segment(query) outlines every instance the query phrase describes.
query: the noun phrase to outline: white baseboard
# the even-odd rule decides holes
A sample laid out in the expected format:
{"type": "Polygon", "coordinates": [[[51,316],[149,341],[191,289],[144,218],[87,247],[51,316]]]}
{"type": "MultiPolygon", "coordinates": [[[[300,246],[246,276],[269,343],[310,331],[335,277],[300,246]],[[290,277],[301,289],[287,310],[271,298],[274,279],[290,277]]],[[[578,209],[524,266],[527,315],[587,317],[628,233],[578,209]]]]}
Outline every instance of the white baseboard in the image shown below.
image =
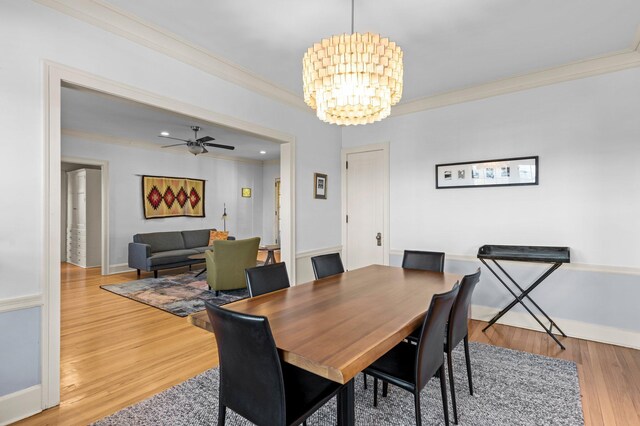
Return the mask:
{"type": "MultiPolygon", "coordinates": [[[[583,339],[637,349],[640,349],[640,332],[567,319],[556,318],[552,318],[570,338],[571,337],[583,339]]],[[[496,323],[538,331],[543,331],[538,323],[526,312],[521,312],[509,311],[496,323]]],[[[471,318],[484,321],[488,321],[501,310],[496,308],[479,305],[471,305],[471,318]]],[[[554,328],[554,334],[558,334],[556,330],[554,328]]]]}
{"type": "Polygon", "coordinates": [[[118,264],[110,265],[109,268],[108,275],[118,274],[121,273],[135,271],[135,269],[129,267],[127,263],[121,263],[123,264],[118,264]]]}
{"type": "Polygon", "coordinates": [[[33,415],[42,411],[42,392],[41,385],[36,385],[29,388],[22,390],[0,397],[0,425],[4,426],[33,415]]]}

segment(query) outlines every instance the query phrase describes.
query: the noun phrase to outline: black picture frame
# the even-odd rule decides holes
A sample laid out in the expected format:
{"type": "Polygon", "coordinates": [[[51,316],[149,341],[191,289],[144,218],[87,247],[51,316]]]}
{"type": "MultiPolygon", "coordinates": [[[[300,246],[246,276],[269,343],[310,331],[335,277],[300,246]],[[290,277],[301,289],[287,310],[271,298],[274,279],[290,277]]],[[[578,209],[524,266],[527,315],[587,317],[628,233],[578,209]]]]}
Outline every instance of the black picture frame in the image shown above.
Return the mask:
{"type": "Polygon", "coordinates": [[[436,189],[491,187],[520,186],[539,185],[539,156],[534,156],[519,157],[450,163],[435,164],[435,181],[436,189]]]}

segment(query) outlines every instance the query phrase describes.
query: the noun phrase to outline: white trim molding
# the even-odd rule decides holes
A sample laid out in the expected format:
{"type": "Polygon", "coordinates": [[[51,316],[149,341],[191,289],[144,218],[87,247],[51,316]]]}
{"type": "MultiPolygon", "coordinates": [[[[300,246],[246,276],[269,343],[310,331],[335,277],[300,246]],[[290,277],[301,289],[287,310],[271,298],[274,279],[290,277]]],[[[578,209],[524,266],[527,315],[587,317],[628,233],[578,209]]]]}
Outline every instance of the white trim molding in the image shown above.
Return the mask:
{"type": "MultiPolygon", "coordinates": [[[[130,138],[126,138],[109,135],[66,128],[61,131],[63,136],[113,145],[152,150],[162,152],[170,152],[173,154],[190,156],[194,155],[182,148],[174,147],[163,148],[162,146],[154,143],[142,140],[130,138]]],[[[223,160],[245,163],[262,164],[265,160],[260,160],[228,156],[207,152],[198,155],[201,157],[208,157],[223,160]]],[[[279,158],[272,161],[277,161],[279,165],[279,158]]]]}
{"type": "Polygon", "coordinates": [[[36,307],[42,306],[44,302],[42,294],[35,294],[31,295],[20,296],[11,298],[0,299],[0,313],[31,308],[36,307]]]}
{"type": "Polygon", "coordinates": [[[41,400],[41,385],[37,385],[0,397],[0,425],[2,426],[10,424],[19,420],[33,415],[42,411],[41,400]]]}
{"type": "Polygon", "coordinates": [[[134,269],[129,267],[127,263],[120,263],[122,264],[117,264],[109,265],[108,274],[109,275],[114,275],[122,273],[131,272],[136,270],[134,269]]]}
{"type": "Polygon", "coordinates": [[[33,0],[38,3],[123,37],[127,39],[190,65],[217,77],[238,85],[257,93],[312,113],[301,97],[222,57],[216,55],[210,51],[187,40],[175,34],[101,0],[33,0]]]}
{"type": "MultiPolygon", "coordinates": [[[[287,245],[282,244],[282,259],[291,265],[291,272],[295,274],[295,151],[295,139],[294,135],[222,114],[98,76],[66,66],[44,60],[43,109],[44,120],[43,153],[44,186],[43,201],[44,208],[42,231],[43,236],[42,287],[42,357],[41,361],[42,381],[42,407],[47,408],[57,405],[60,401],[60,230],[61,183],[59,178],[61,157],[61,88],[63,84],[75,87],[82,87],[152,106],[255,135],[279,143],[281,152],[281,177],[284,187],[291,189],[282,195],[282,228],[283,242],[286,236],[287,245]]],[[[88,0],[86,4],[95,4],[88,0]]]]}
{"type": "MultiPolygon", "coordinates": [[[[578,321],[569,319],[554,318],[555,322],[561,325],[564,332],[570,337],[599,342],[632,348],[635,349],[640,349],[640,332],[578,321]]],[[[526,312],[509,311],[500,318],[496,323],[543,332],[539,324],[526,312]]],[[[477,320],[488,321],[498,313],[501,309],[479,305],[471,305],[471,318],[477,320]]],[[[555,329],[553,334],[559,334],[555,329]]]]}
{"type": "Polygon", "coordinates": [[[602,74],[613,72],[640,66],[640,53],[636,50],[626,50],[597,58],[580,61],[553,68],[512,77],[471,87],[448,92],[401,103],[392,109],[391,117],[409,114],[417,112],[511,93],[602,74]]]}
{"type": "MultiPolygon", "coordinates": [[[[153,24],[101,0],[32,0],[38,3],[108,31],[190,65],[217,77],[260,94],[310,113],[314,113],[303,101],[302,97],[238,65],[159,26],[153,24]]],[[[536,71],[513,77],[439,94],[402,102],[392,109],[392,117],[500,95],[509,93],[640,66],[640,26],[629,49],[567,64],[544,70],[536,71]]]]}

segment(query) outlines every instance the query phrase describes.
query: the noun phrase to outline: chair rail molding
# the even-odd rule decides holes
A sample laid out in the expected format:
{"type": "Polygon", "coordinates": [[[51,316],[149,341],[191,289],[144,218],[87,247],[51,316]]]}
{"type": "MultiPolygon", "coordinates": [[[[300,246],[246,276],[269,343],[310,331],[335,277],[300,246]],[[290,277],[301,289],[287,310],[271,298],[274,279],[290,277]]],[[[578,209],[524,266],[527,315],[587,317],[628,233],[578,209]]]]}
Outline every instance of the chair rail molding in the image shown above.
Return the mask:
{"type": "Polygon", "coordinates": [[[314,276],[311,261],[311,257],[325,254],[336,253],[336,252],[342,254],[343,246],[340,245],[336,246],[319,249],[316,249],[298,253],[296,255],[296,271],[295,280],[292,281],[293,285],[309,282],[314,280],[314,276]]]}
{"type": "Polygon", "coordinates": [[[0,299],[0,313],[18,310],[27,309],[35,307],[41,307],[44,303],[43,295],[40,293],[38,294],[20,296],[8,298],[0,299]]]}

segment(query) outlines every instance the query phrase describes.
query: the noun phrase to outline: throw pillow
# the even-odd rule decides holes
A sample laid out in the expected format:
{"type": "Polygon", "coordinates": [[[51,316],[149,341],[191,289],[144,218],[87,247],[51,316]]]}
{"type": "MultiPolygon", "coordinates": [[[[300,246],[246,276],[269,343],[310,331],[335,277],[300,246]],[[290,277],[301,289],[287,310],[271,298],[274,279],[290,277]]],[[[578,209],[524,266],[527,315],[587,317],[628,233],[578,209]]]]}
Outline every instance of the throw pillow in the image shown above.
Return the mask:
{"type": "Polygon", "coordinates": [[[227,231],[221,231],[211,230],[210,233],[210,237],[209,241],[208,246],[212,246],[214,240],[227,240],[229,232],[227,231]]]}

